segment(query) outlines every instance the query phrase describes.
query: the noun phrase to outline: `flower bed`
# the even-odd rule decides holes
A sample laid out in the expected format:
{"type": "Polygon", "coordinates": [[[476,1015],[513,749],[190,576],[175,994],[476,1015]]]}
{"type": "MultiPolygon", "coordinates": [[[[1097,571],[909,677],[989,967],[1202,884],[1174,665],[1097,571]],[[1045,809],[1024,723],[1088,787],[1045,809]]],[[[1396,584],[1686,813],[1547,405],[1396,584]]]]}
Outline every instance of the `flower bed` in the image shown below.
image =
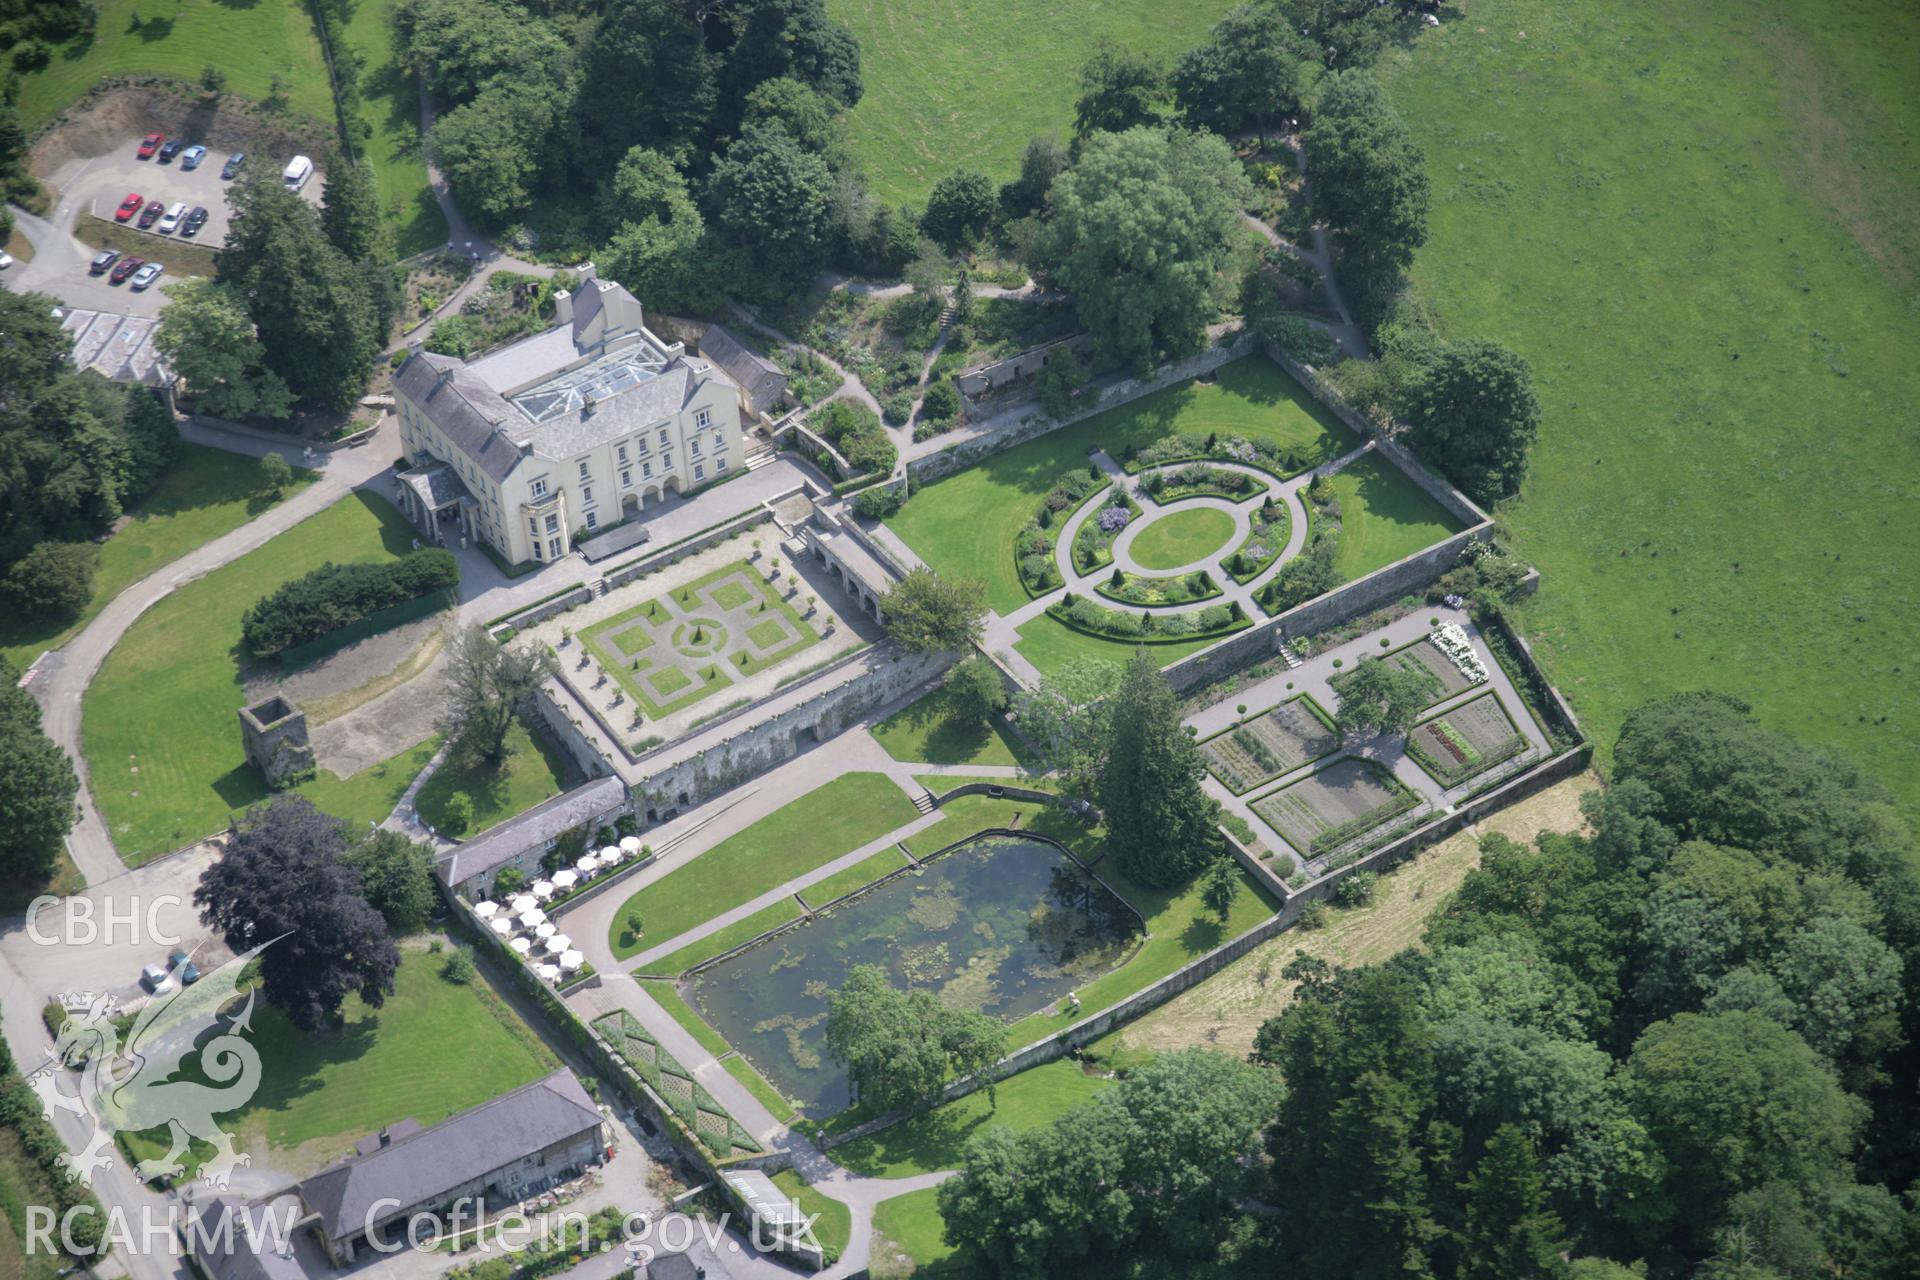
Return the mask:
{"type": "Polygon", "coordinates": [[[1237,503],[1251,499],[1268,486],[1248,472],[1193,463],[1175,468],[1167,467],[1148,471],[1141,479],[1142,488],[1157,502],[1168,503],[1192,497],[1214,497],[1237,503]]]}
{"type": "Polygon", "coordinates": [[[1146,606],[1168,606],[1195,603],[1222,595],[1222,589],[1205,570],[1164,577],[1152,577],[1126,573],[1116,569],[1109,580],[1099,583],[1095,588],[1098,594],[1123,605],[1146,606]]]}
{"type": "Polygon", "coordinates": [[[1078,631],[1103,638],[1139,643],[1211,638],[1231,634],[1253,624],[1234,602],[1212,605],[1192,612],[1167,614],[1139,613],[1110,609],[1089,598],[1069,594],[1047,610],[1049,615],[1078,631]]]}
{"type": "Polygon", "coordinates": [[[1123,466],[1131,473],[1185,462],[1230,461],[1259,469],[1284,480],[1304,472],[1325,459],[1322,452],[1298,443],[1277,443],[1211,435],[1204,437],[1170,434],[1143,449],[1129,447],[1122,459],[1123,466]]]}
{"type": "Polygon", "coordinates": [[[759,1154],[762,1148],[689,1073],[624,1009],[596,1020],[593,1024],[617,1054],[637,1072],[718,1158],[726,1159],[739,1154],[759,1154]]]}
{"type": "Polygon", "coordinates": [[[1528,740],[1516,729],[1495,694],[1487,693],[1415,727],[1408,736],[1408,752],[1419,765],[1444,786],[1453,787],[1526,750],[1528,740]]]}
{"type": "Polygon", "coordinates": [[[1075,567],[1080,573],[1090,573],[1112,562],[1112,543],[1131,521],[1141,515],[1141,509],[1124,490],[1116,488],[1110,492],[1111,501],[1102,505],[1098,511],[1084,520],[1076,533],[1072,550],[1075,567]]]}
{"type": "Polygon", "coordinates": [[[1016,565],[1022,584],[1030,595],[1039,596],[1062,585],[1055,554],[1060,529],[1071,520],[1072,514],[1103,489],[1117,497],[1114,502],[1102,501],[1103,510],[1084,521],[1074,546],[1075,561],[1083,573],[1111,561],[1110,541],[1139,510],[1124,494],[1114,490],[1096,466],[1089,466],[1066,474],[1046,493],[1031,519],[1020,531],[1015,542],[1016,565]],[[1109,510],[1113,512],[1111,527],[1101,525],[1109,510]],[[1088,557],[1101,557],[1082,562],[1082,540],[1088,557]]]}
{"type": "Polygon", "coordinates": [[[1236,550],[1223,561],[1223,568],[1239,583],[1247,583],[1266,571],[1283,550],[1290,536],[1291,517],[1287,505],[1269,498],[1267,502],[1251,512],[1251,527],[1246,538],[1236,550]]]}

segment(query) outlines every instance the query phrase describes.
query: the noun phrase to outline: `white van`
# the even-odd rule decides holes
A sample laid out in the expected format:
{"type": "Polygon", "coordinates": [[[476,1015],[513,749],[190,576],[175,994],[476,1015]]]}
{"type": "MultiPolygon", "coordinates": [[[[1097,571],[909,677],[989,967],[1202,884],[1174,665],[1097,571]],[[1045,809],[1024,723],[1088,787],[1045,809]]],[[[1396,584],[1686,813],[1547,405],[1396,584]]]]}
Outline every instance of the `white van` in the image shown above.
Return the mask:
{"type": "Polygon", "coordinates": [[[187,210],[187,206],[182,202],[176,202],[168,208],[158,224],[157,231],[161,234],[172,234],[176,232],[187,210]]]}
{"type": "Polygon", "coordinates": [[[313,171],[312,161],[304,155],[295,155],[283,170],[283,180],[291,190],[298,191],[304,186],[311,176],[313,171]]]}

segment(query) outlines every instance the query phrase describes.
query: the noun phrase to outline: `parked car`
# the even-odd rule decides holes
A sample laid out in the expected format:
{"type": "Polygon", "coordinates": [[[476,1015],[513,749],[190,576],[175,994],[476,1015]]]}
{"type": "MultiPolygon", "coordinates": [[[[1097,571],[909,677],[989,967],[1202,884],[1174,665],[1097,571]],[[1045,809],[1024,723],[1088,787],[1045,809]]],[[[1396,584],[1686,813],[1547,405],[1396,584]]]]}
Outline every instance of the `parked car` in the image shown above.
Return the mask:
{"type": "Polygon", "coordinates": [[[182,151],[186,144],[181,139],[175,139],[166,142],[159,150],[157,154],[157,160],[162,163],[169,163],[182,151]]]}
{"type": "Polygon", "coordinates": [[[197,233],[209,218],[209,211],[204,207],[197,206],[188,213],[179,231],[182,236],[191,237],[197,233]]]}
{"type": "Polygon", "coordinates": [[[245,163],[246,157],[246,152],[234,152],[229,155],[223,167],[220,175],[223,180],[230,180],[235,177],[245,163]]]}
{"type": "Polygon", "coordinates": [[[161,995],[172,991],[174,987],[172,977],[161,965],[149,964],[140,971],[139,983],[142,988],[154,995],[161,995]]]}
{"type": "Polygon", "coordinates": [[[188,208],[183,202],[177,202],[169,207],[160,221],[157,229],[160,234],[172,234],[178,230],[188,208]]]}
{"type": "Polygon", "coordinates": [[[4,270],[13,265],[14,260],[11,255],[4,251],[0,251],[0,270],[4,270]]]}
{"type": "Polygon", "coordinates": [[[302,189],[313,173],[313,164],[309,157],[302,155],[297,155],[292,158],[283,171],[283,181],[289,189],[296,191],[302,189]]]}
{"type": "Polygon", "coordinates": [[[137,158],[144,160],[151,158],[165,141],[164,135],[156,131],[145,136],[139,145],[137,152],[137,158]]]}
{"type": "Polygon", "coordinates": [[[132,277],[130,287],[132,291],[144,291],[158,279],[163,270],[162,264],[148,262],[143,265],[132,277]]]}
{"type": "Polygon", "coordinates": [[[104,249],[93,258],[90,265],[90,275],[102,275],[111,268],[121,257],[121,251],[114,249],[104,249]]]}
{"type": "Polygon", "coordinates": [[[164,212],[165,207],[162,202],[156,199],[148,202],[141,212],[138,219],[138,226],[142,229],[149,229],[164,212]]]}
{"type": "Polygon", "coordinates": [[[116,211],[115,220],[123,223],[127,221],[135,214],[139,212],[144,202],[144,197],[138,193],[130,193],[121,203],[116,211]]]}
{"type": "Polygon", "coordinates": [[[130,275],[144,265],[144,260],[136,256],[123,258],[113,269],[109,277],[110,283],[116,285],[125,282],[130,275]]]}
{"type": "Polygon", "coordinates": [[[186,148],[182,153],[180,158],[182,171],[196,169],[202,162],[207,154],[207,149],[202,145],[196,144],[186,148]]]}

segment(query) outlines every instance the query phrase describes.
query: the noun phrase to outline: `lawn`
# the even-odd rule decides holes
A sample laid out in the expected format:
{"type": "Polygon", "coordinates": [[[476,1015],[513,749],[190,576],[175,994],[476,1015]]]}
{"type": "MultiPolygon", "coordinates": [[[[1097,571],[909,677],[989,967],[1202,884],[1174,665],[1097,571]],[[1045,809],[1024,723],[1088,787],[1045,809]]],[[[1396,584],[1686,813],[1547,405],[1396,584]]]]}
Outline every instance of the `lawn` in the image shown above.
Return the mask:
{"type": "Polygon", "coordinates": [[[332,98],[322,51],[308,11],[298,0],[259,0],[240,4],[229,0],[177,0],[166,6],[140,5],[137,0],[97,0],[97,30],[91,42],[59,47],[46,68],[20,76],[19,110],[30,134],[103,78],[132,75],[162,75],[196,83],[203,66],[216,65],[226,73],[229,92],[264,101],[276,76],[286,83],[290,109],[327,123],[333,120],[332,98]]]}
{"type": "Polygon", "coordinates": [[[403,65],[394,48],[393,0],[362,0],[352,7],[346,30],[346,44],[362,59],[360,116],[373,131],[362,151],[373,172],[379,204],[402,257],[446,244],[448,228],[429,187],[422,146],[419,91],[415,76],[403,65]]]}
{"type": "Polygon", "coordinates": [[[640,987],[687,1031],[691,1034],[702,1047],[716,1058],[730,1052],[731,1048],[722,1037],[700,1018],[679,993],[675,983],[667,981],[642,981],[640,987]]]}
{"type": "Polygon", "coordinates": [[[241,614],[262,596],[324,563],[378,562],[407,554],[415,537],[411,526],[384,500],[357,492],[300,523],[261,547],[168,595],[143,615],[110,653],[83,698],[83,744],[94,798],[123,858],[133,866],[217,830],[233,812],[270,795],[261,777],[244,761],[236,715],[245,698],[239,667],[241,614]]]}
{"type": "Polygon", "coordinates": [[[846,1249],[851,1233],[851,1212],[849,1206],[822,1194],[803,1181],[797,1171],[788,1169],[774,1175],[772,1180],[779,1189],[798,1204],[803,1213],[817,1218],[812,1225],[813,1236],[831,1258],[835,1258],[846,1249]]]}
{"type": "Polygon", "coordinates": [[[858,863],[802,891],[802,897],[816,910],[909,865],[905,857],[894,846],[880,850],[858,863]]]}
{"type": "Polygon", "coordinates": [[[344,780],[324,768],[317,771],[317,776],[299,787],[299,791],[324,811],[346,820],[356,829],[384,820],[398,804],[411,782],[428,764],[441,741],[438,735],[388,760],[372,764],[344,780]]]}
{"type": "Polygon", "coordinates": [[[1097,445],[1118,459],[1129,446],[1144,447],[1171,434],[1205,436],[1212,434],[1306,446],[1322,457],[1336,456],[1358,441],[1286,373],[1264,357],[1255,354],[1222,367],[1213,383],[1185,382],[998,454],[919,489],[888,524],[930,567],[952,576],[981,576],[988,584],[987,604],[997,612],[1006,613],[1028,602],[1013,561],[1016,536],[1047,492],[1065,472],[1087,466],[1087,451],[1097,445]]]}
{"type": "Polygon", "coordinates": [[[447,806],[454,794],[466,794],[472,805],[472,822],[466,834],[475,835],[565,790],[580,772],[546,730],[534,732],[517,720],[507,736],[508,757],[499,769],[489,769],[478,761],[459,756],[450,757],[422,786],[415,802],[422,818],[437,829],[445,825],[447,806]]]}
{"type": "Polygon", "coordinates": [[[1751,701],[1762,721],[1852,756],[1887,782],[1910,813],[1920,806],[1920,687],[1908,667],[1920,569],[1920,523],[1912,520],[1920,440],[1910,428],[1920,396],[1913,303],[1920,274],[1920,96],[1913,92],[1920,37],[1912,6],[1885,0],[1790,0],[1763,10],[1725,0],[1677,6],[1642,0],[1570,7],[1539,0],[1486,0],[1383,64],[1392,95],[1426,155],[1434,180],[1430,240],[1415,262],[1414,287],[1448,334],[1501,340],[1531,360],[1544,415],[1524,493],[1503,514],[1516,551],[1543,569],[1542,587],[1520,618],[1536,652],[1604,754],[1633,704],[1669,691],[1712,686],[1751,701]]]}
{"type": "MultiPolygon", "coordinates": [[[[344,1027],[315,1036],[295,1030],[278,1009],[261,1001],[253,1006],[251,1041],[259,1050],[263,1078],[249,1106],[241,1113],[237,1135],[258,1156],[261,1139],[273,1150],[275,1166],[303,1174],[352,1149],[353,1141],[408,1116],[427,1126],[545,1075],[562,1064],[480,975],[464,986],[440,977],[444,957],[419,948],[406,948],[395,979],[395,991],[378,1011],[366,1008],[355,995],[343,1005],[344,1027]],[[450,1052],[458,1056],[459,1070],[447,1070],[450,1052]],[[286,1155],[297,1150],[299,1156],[289,1164],[286,1155]]],[[[156,1136],[141,1135],[134,1144],[142,1157],[159,1149],[156,1136]]]]}
{"type": "Polygon", "coordinates": [[[872,735],[893,759],[906,763],[1009,766],[1024,764],[1022,743],[997,720],[989,724],[963,718],[956,713],[953,697],[943,686],[928,693],[872,728],[872,735]]]}
{"type": "Polygon", "coordinates": [[[946,1240],[944,1220],[938,1209],[938,1188],[927,1188],[883,1201],[875,1207],[873,1223],[876,1236],[873,1246],[874,1276],[901,1274],[891,1269],[890,1257],[884,1268],[881,1259],[892,1253],[904,1254],[914,1266],[913,1275],[956,1280],[972,1271],[954,1257],[957,1247],[946,1240]]]}
{"type": "MultiPolygon", "coordinates": [[[[1015,650],[1046,675],[1056,673],[1069,662],[1083,660],[1098,661],[1119,667],[1130,659],[1134,645],[1127,641],[1102,637],[1079,631],[1049,614],[1042,614],[1020,628],[1015,650]]],[[[1156,662],[1163,667],[1218,642],[1224,636],[1214,635],[1209,637],[1144,645],[1156,662]]]]}
{"type": "Polygon", "coordinates": [[[1210,25],[1232,5],[1224,0],[1183,7],[1146,0],[1108,0],[1064,14],[1058,5],[1035,0],[828,0],[829,15],[849,26],[861,45],[864,97],[850,116],[851,142],[877,194],[891,201],[922,203],[935,181],[958,167],[984,171],[999,183],[1017,175],[1020,154],[1030,137],[1052,131],[1064,140],[1071,135],[1077,72],[1103,36],[1167,62],[1203,40],[1210,25]]]}
{"type": "MultiPolygon", "coordinates": [[[[45,650],[60,647],[89,622],[120,592],[176,559],[258,516],[274,503],[262,490],[258,459],[186,443],[179,458],[157,487],[128,513],[128,522],[102,544],[90,602],[78,619],[67,625],[32,623],[10,616],[0,620],[0,655],[23,668],[45,650]]],[[[284,494],[291,496],[312,481],[313,472],[298,468],[284,494]]]]}
{"type": "Polygon", "coordinates": [[[1209,557],[1223,548],[1234,531],[1233,518],[1225,512],[1209,507],[1196,507],[1173,511],[1152,521],[1135,538],[1130,548],[1134,560],[1144,569],[1157,571],[1178,569],[1209,557]]]}
{"type": "Polygon", "coordinates": [[[1333,488],[1340,505],[1340,541],[1333,565],[1343,581],[1352,581],[1445,539],[1460,529],[1460,524],[1394,465],[1373,453],[1355,460],[1333,478],[1333,488]]]}
{"type": "MultiPolygon", "coordinates": [[[[975,1133],[991,1126],[1023,1131],[1044,1125],[1064,1111],[1093,1097],[1112,1081],[1084,1073],[1078,1063],[1061,1058],[1012,1076],[997,1085],[997,1105],[990,1103],[987,1090],[979,1090],[906,1121],[831,1149],[831,1159],[854,1173],[875,1178],[907,1177],[960,1167],[965,1145],[975,1133]]],[[[828,1129],[849,1127],[864,1118],[855,1109],[841,1114],[828,1129]]]]}
{"type": "MultiPolygon", "coordinates": [[[[759,911],[643,966],[647,973],[677,975],[718,956],[780,925],[798,918],[804,913],[793,897],[788,896],[759,911]]],[[[616,945],[616,953],[624,959],[677,936],[653,931],[650,925],[639,946],[623,949],[616,945]]],[[[615,938],[622,936],[622,926],[617,921],[613,930],[615,938]]]]}
{"type": "Polygon", "coordinates": [[[749,900],[912,821],[919,813],[903,791],[882,773],[849,773],[795,800],[630,896],[617,915],[608,940],[616,956],[623,959],[681,934],[733,906],[749,900]],[[620,920],[635,908],[641,912],[647,937],[638,941],[625,938],[620,920]]]}
{"type": "Polygon", "coordinates": [[[789,1124],[799,1115],[793,1105],[759,1074],[748,1060],[736,1053],[722,1059],[721,1065],[759,1101],[780,1123],[789,1124]]]}

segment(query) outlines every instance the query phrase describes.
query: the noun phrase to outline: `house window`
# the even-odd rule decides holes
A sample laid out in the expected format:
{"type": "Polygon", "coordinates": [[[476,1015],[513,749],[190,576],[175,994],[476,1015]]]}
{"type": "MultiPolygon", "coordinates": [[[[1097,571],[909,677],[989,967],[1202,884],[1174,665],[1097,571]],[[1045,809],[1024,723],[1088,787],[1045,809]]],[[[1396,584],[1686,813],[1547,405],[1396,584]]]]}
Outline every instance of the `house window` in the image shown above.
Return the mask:
{"type": "Polygon", "coordinates": [[[557,531],[559,524],[558,515],[550,513],[545,518],[545,523],[546,531],[550,533],[557,531]]]}
{"type": "Polygon", "coordinates": [[[558,559],[561,555],[561,539],[557,538],[553,538],[548,541],[549,559],[558,559]]]}
{"type": "Polygon", "coordinates": [[[669,447],[671,442],[669,432],[667,428],[661,427],[658,433],[659,445],[663,448],[669,447]]]}
{"type": "Polygon", "coordinates": [[[713,440],[713,446],[716,451],[724,451],[726,446],[724,436],[716,431],[713,440]]]}
{"type": "Polygon", "coordinates": [[[630,468],[623,468],[620,473],[620,483],[622,488],[628,488],[632,486],[632,476],[630,468]]]}
{"type": "Polygon", "coordinates": [[[534,518],[529,518],[529,532],[537,537],[540,531],[538,521],[534,518]]]}
{"type": "Polygon", "coordinates": [[[629,453],[628,446],[624,443],[617,446],[617,460],[623,463],[628,461],[629,453]]]}
{"type": "Polygon", "coordinates": [[[592,504],[594,500],[591,486],[583,486],[582,491],[582,500],[583,504],[592,504]]]}
{"type": "Polygon", "coordinates": [[[583,459],[578,462],[578,471],[580,479],[586,479],[590,477],[590,465],[588,460],[583,459]]]}
{"type": "Polygon", "coordinates": [[[662,456],[662,464],[664,469],[671,471],[674,467],[673,459],[669,453],[662,456]]]}
{"type": "Polygon", "coordinates": [[[705,468],[703,464],[696,463],[694,466],[694,473],[696,480],[705,479],[705,468]]]}
{"type": "Polygon", "coordinates": [[[706,430],[711,424],[711,411],[704,408],[696,411],[695,420],[697,429],[706,430]]]}
{"type": "Polygon", "coordinates": [[[701,442],[697,436],[690,441],[690,451],[692,455],[697,458],[701,455],[701,442]]]}
{"type": "Polygon", "coordinates": [[[716,472],[724,472],[728,466],[728,462],[725,457],[721,457],[716,460],[716,472]]]}
{"type": "Polygon", "coordinates": [[[548,491],[548,484],[546,478],[542,477],[531,481],[531,495],[536,498],[544,497],[548,491]]]}
{"type": "Polygon", "coordinates": [[[651,477],[652,473],[652,462],[642,462],[642,470],[643,478],[651,477]]]}
{"type": "Polygon", "coordinates": [[[590,530],[596,528],[598,521],[597,512],[592,511],[588,511],[585,516],[585,526],[590,530]]]}

